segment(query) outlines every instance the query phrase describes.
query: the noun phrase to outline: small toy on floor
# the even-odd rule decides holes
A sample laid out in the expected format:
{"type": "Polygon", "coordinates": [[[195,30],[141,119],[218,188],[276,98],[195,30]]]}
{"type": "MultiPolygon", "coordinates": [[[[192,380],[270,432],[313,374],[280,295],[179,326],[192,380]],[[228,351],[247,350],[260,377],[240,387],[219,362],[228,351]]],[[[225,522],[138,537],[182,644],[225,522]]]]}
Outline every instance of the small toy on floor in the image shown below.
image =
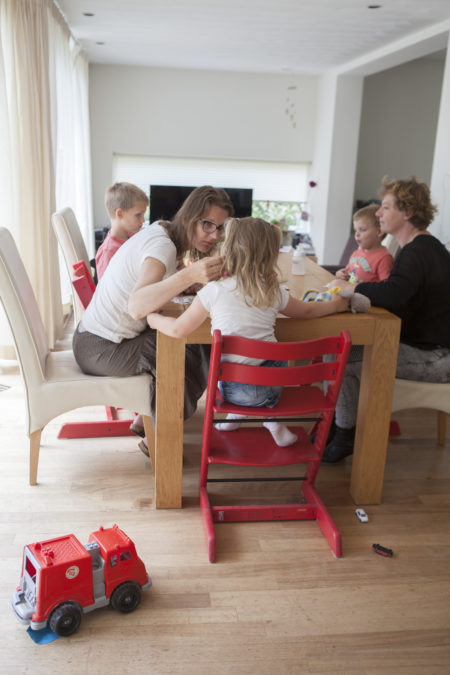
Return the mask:
{"type": "Polygon", "coordinates": [[[361,508],[357,508],[355,511],[355,513],[357,517],[360,521],[364,523],[368,522],[369,519],[365,510],[361,508]]]}
{"type": "Polygon", "coordinates": [[[82,614],[109,605],[121,612],[128,613],[136,609],[140,602],[142,591],[151,587],[151,580],[142,561],[137,555],[134,543],[116,524],[109,528],[100,527],[98,531],[91,533],[88,543],[83,546],[75,536],[71,534],[24,546],[22,569],[20,583],[12,597],[12,605],[18,619],[33,631],[49,629],[58,636],[65,637],[75,633],[81,622],[82,614]]]}
{"type": "Polygon", "coordinates": [[[373,544],[372,546],[372,550],[380,555],[387,557],[393,557],[393,550],[382,546],[378,544],[373,544]]]}

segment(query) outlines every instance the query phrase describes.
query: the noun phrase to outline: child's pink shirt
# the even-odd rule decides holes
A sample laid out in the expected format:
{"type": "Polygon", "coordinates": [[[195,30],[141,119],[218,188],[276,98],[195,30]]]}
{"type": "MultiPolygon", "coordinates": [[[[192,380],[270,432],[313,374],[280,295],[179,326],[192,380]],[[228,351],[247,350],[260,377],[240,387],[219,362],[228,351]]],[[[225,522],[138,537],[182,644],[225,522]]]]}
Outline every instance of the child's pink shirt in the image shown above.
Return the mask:
{"type": "Polygon", "coordinates": [[[99,248],[96,255],[96,268],[98,281],[102,277],[111,259],[117,251],[125,242],[125,240],[120,239],[112,235],[108,232],[107,236],[99,248]]]}
{"type": "Polygon", "coordinates": [[[372,251],[365,251],[359,247],[351,256],[345,270],[348,274],[354,276],[356,282],[379,282],[389,277],[394,263],[393,257],[385,247],[372,251]]]}

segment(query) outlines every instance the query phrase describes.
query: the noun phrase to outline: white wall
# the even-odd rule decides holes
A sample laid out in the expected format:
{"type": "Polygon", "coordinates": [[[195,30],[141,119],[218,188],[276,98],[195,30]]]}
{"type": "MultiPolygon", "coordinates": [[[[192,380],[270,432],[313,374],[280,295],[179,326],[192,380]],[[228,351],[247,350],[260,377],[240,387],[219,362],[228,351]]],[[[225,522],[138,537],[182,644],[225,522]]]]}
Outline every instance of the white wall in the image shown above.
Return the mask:
{"type": "Polygon", "coordinates": [[[431,182],[431,190],[432,198],[438,207],[438,212],[429,230],[444,243],[450,245],[450,33],[448,42],[439,113],[439,121],[437,130],[431,182]]]}
{"type": "MultiPolygon", "coordinates": [[[[317,103],[318,76],[304,76],[272,75],[100,65],[90,65],[90,104],[92,163],[95,228],[108,224],[103,202],[105,189],[112,182],[112,153],[166,156],[207,157],[309,162],[313,159],[317,103]],[[289,90],[294,103],[296,127],[285,113],[288,87],[296,84],[297,90],[289,90]]],[[[157,182],[157,177],[151,176],[149,182],[157,182]]]]}
{"type": "Polygon", "coordinates": [[[315,157],[312,169],[312,179],[317,182],[317,186],[312,188],[309,200],[311,205],[311,226],[318,262],[326,264],[337,264],[350,234],[353,199],[353,188],[355,177],[358,135],[356,131],[359,127],[362,95],[363,77],[359,75],[338,75],[331,73],[322,77],[321,83],[320,112],[315,148],[315,157]]]}
{"type": "Polygon", "coordinates": [[[407,178],[412,175],[416,175],[429,185],[431,176],[444,66],[444,61],[427,58],[420,58],[365,78],[362,108],[355,190],[355,199],[367,200],[377,196],[382,177],[387,174],[394,178],[407,178]]]}
{"type": "MultiPolygon", "coordinates": [[[[319,130],[313,163],[312,178],[318,182],[314,195],[310,200],[312,228],[318,254],[319,263],[334,263],[338,261],[348,237],[351,225],[348,205],[353,202],[355,195],[355,168],[357,164],[359,128],[362,104],[362,79],[358,90],[358,77],[371,76],[446,48],[449,41],[450,20],[430,27],[373,51],[328,73],[323,76],[318,112],[319,130]]],[[[445,101],[439,108],[436,146],[429,133],[429,144],[425,151],[427,158],[429,152],[434,153],[432,181],[432,197],[447,222],[449,218],[450,180],[450,82],[448,58],[442,97],[445,101]],[[433,186],[440,186],[435,192],[433,186]]],[[[408,98],[409,108],[405,109],[402,99],[391,106],[396,126],[407,125],[411,107],[419,105],[408,98]]],[[[390,98],[380,96],[374,103],[374,114],[382,116],[390,98]]],[[[427,97],[427,86],[420,87],[417,80],[415,90],[416,102],[427,97]]],[[[379,129],[373,132],[373,144],[381,142],[382,134],[379,129]]],[[[398,152],[394,136],[389,152],[392,158],[398,152]]],[[[435,228],[447,232],[443,240],[449,239],[447,225],[440,223],[435,228]]],[[[417,143],[416,133],[409,139],[413,146],[417,143]]]]}

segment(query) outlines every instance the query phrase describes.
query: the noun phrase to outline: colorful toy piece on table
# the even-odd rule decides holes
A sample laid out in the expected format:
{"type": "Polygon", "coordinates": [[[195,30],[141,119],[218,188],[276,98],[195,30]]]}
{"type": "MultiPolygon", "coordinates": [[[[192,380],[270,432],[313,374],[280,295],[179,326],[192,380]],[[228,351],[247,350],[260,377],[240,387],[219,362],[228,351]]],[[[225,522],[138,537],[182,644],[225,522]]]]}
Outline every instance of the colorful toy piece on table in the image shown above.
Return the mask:
{"type": "Polygon", "coordinates": [[[306,291],[302,298],[302,301],[307,302],[318,302],[331,301],[332,295],[337,293],[341,290],[337,287],[333,287],[326,291],[320,291],[313,289],[306,291]]]}
{"type": "Polygon", "coordinates": [[[353,313],[361,313],[368,312],[371,306],[370,300],[361,294],[356,293],[352,290],[344,290],[336,286],[331,286],[328,291],[320,291],[312,289],[305,292],[302,298],[303,302],[319,302],[330,301],[332,297],[332,294],[338,293],[342,297],[350,299],[350,308],[353,313]]]}
{"type": "Polygon", "coordinates": [[[63,536],[25,546],[20,583],[12,597],[12,605],[18,619],[33,631],[49,628],[57,636],[65,637],[75,633],[81,622],[82,614],[109,605],[121,612],[128,613],[136,609],[140,602],[142,590],[148,589],[152,583],[144,564],[137,554],[134,543],[116,524],[109,528],[100,527],[98,531],[91,533],[87,544],[83,546],[73,534],[63,536]]]}

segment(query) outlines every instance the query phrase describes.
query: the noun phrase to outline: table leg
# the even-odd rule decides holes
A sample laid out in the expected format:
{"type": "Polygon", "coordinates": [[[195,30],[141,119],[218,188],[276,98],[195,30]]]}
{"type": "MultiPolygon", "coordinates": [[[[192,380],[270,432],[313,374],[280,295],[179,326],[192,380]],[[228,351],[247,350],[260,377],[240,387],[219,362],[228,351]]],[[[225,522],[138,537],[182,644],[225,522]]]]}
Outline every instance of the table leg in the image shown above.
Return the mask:
{"type": "Polygon", "coordinates": [[[356,504],[381,504],[383,481],[390,422],[400,328],[400,322],[395,316],[380,316],[375,323],[373,344],[365,346],[364,350],[355,442],[350,489],[351,495],[356,504]]]}
{"type": "Polygon", "coordinates": [[[185,340],[171,338],[159,332],[157,336],[156,389],[156,422],[155,437],[156,441],[155,492],[156,508],[182,508],[182,468],[184,419],[183,421],[184,398],[185,340]]]}

